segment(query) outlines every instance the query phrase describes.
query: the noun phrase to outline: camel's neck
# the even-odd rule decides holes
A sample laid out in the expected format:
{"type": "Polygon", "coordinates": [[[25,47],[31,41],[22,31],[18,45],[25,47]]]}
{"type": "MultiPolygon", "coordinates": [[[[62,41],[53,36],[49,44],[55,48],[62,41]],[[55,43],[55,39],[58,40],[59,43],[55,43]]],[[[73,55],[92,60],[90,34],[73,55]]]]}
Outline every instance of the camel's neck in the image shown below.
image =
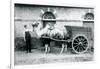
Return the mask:
{"type": "Polygon", "coordinates": [[[37,27],[36,29],[35,27],[36,34],[37,32],[38,37],[40,37],[44,34],[47,33],[48,29],[47,25],[44,29],[43,27],[42,29],[37,27]]]}

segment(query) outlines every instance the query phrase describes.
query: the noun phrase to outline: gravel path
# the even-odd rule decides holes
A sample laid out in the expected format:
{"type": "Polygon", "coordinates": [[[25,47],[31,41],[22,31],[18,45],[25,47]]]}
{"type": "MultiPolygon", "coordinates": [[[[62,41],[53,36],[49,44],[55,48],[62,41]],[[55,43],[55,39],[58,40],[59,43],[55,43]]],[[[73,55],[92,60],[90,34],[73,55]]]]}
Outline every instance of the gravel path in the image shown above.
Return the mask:
{"type": "Polygon", "coordinates": [[[87,61],[91,61],[93,58],[93,53],[91,54],[92,53],[78,54],[74,54],[68,53],[70,52],[60,54],[56,53],[50,53],[46,54],[42,51],[38,50],[32,50],[32,53],[27,53],[24,51],[15,51],[15,56],[14,54],[15,58],[15,60],[14,58],[15,65],[21,65],[36,64],[40,64],[51,63],[66,62],[74,62],[87,61]]]}

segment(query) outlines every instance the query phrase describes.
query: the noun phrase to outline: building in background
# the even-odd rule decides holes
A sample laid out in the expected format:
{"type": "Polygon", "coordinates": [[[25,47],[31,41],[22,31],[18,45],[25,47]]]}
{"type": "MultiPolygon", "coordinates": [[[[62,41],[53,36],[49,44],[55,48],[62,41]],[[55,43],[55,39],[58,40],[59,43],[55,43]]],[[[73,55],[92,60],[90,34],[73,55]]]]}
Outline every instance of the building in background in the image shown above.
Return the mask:
{"type": "MultiPolygon", "coordinates": [[[[51,27],[52,26],[56,25],[56,27],[62,30],[63,30],[64,25],[65,26],[69,26],[84,27],[90,27],[92,28],[92,32],[93,34],[94,25],[94,13],[93,9],[94,10],[93,8],[83,7],[73,7],[65,6],[67,7],[61,6],[55,6],[41,5],[21,4],[15,4],[14,11],[14,17],[15,33],[15,39],[20,38],[24,36],[23,33],[25,23],[27,25],[28,25],[29,28],[32,28],[31,24],[32,24],[37,21],[41,24],[40,27],[43,28],[45,27],[47,23],[51,23],[51,27]]],[[[36,41],[36,42],[33,43],[36,43],[37,42],[36,47],[37,46],[39,46],[38,44],[41,41],[39,40],[38,40],[39,42],[36,41]]],[[[17,44],[19,43],[14,43],[17,44]]],[[[91,35],[93,36],[95,35],[91,35]]]]}

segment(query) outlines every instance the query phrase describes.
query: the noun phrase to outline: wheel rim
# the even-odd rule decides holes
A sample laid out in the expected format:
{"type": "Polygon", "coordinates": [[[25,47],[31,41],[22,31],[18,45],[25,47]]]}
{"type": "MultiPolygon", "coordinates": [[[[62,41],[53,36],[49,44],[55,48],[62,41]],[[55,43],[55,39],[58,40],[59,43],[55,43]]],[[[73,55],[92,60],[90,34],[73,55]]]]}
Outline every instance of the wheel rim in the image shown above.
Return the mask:
{"type": "Polygon", "coordinates": [[[84,36],[78,36],[74,38],[72,42],[72,47],[75,53],[83,53],[87,51],[88,47],[88,41],[86,37],[84,36]]]}

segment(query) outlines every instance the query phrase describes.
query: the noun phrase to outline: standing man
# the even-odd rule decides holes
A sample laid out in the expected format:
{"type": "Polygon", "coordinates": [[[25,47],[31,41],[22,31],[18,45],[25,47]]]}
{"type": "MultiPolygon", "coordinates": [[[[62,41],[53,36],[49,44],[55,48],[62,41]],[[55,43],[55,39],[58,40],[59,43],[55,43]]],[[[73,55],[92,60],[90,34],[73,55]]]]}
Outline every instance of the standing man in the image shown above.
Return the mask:
{"type": "Polygon", "coordinates": [[[24,34],[24,40],[26,43],[26,49],[27,53],[31,53],[31,36],[30,31],[32,31],[28,29],[27,25],[24,25],[25,31],[24,32],[25,36],[24,34]]]}

